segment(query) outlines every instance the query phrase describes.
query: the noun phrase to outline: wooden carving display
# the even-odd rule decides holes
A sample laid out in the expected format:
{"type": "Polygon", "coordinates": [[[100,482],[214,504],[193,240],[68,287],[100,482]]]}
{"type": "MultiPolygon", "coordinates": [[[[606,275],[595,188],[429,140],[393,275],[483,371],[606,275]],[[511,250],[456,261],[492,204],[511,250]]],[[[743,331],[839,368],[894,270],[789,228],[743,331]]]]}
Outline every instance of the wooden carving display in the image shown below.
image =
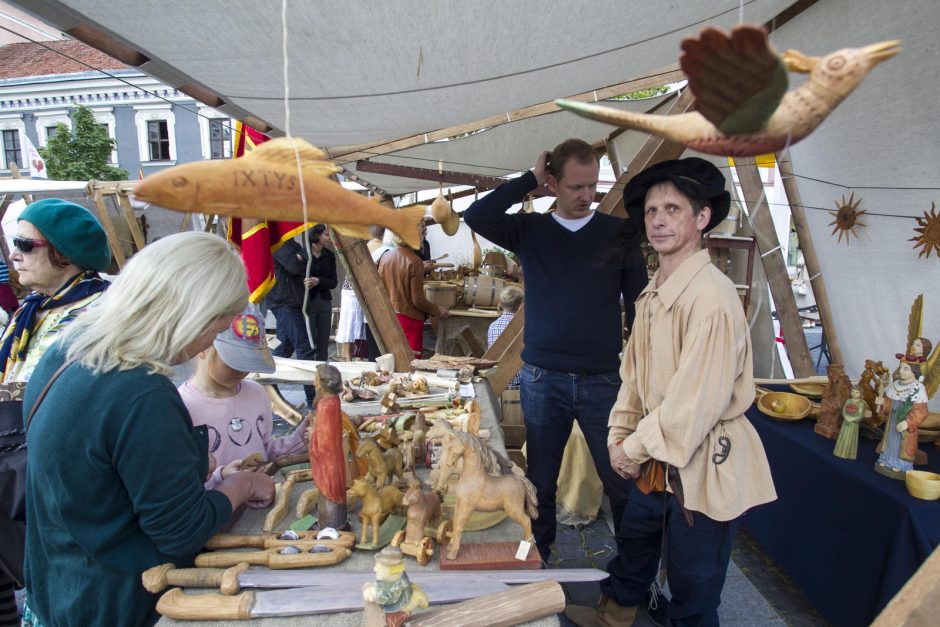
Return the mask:
{"type": "Polygon", "coordinates": [[[453,535],[447,551],[447,557],[452,560],[457,558],[460,548],[461,536],[468,519],[475,510],[486,511],[504,510],[508,516],[523,527],[523,540],[531,539],[531,520],[538,517],[536,492],[532,483],[521,474],[517,474],[513,471],[511,462],[503,456],[488,448],[479,438],[469,434],[455,431],[444,434],[445,463],[452,468],[456,466],[457,459],[462,458],[464,463],[456,489],[456,502],[453,535]]]}
{"type": "Polygon", "coordinates": [[[315,485],[318,490],[317,513],[319,526],[340,529],[347,528],[346,473],[346,464],[343,448],[343,427],[341,414],[339,393],[342,388],[342,378],[338,369],[328,364],[319,364],[316,368],[315,382],[317,397],[314,422],[310,429],[309,452],[310,465],[315,485]]]}
{"type": "Polygon", "coordinates": [[[415,480],[409,483],[409,488],[403,496],[402,504],[407,507],[407,520],[405,530],[398,532],[392,541],[392,545],[400,548],[403,553],[414,556],[420,565],[427,564],[433,554],[433,543],[430,537],[426,536],[426,527],[439,522],[442,516],[440,496],[434,492],[424,492],[419,481],[415,480]]]}
{"type": "Polygon", "coordinates": [[[364,479],[379,488],[397,478],[403,478],[402,457],[400,450],[396,447],[383,452],[373,439],[364,438],[360,443],[356,451],[356,457],[368,460],[369,470],[364,479]]]}
{"type": "Polygon", "coordinates": [[[827,368],[827,374],[829,381],[823,392],[818,418],[814,431],[818,434],[831,439],[836,439],[841,426],[843,406],[850,395],[851,385],[849,378],[845,375],[843,366],[839,364],[830,364],[827,368]]]}
{"type": "Polygon", "coordinates": [[[256,147],[244,157],[195,162],[175,166],[150,175],[135,185],[134,194],[138,200],[182,212],[202,212],[234,217],[284,221],[325,223],[345,235],[365,240],[370,240],[369,225],[381,225],[391,230],[412,248],[419,249],[421,244],[421,229],[426,207],[419,205],[395,211],[346,189],[330,177],[341,170],[328,159],[325,153],[302,139],[282,137],[270,140],[256,147]],[[302,176],[298,177],[298,160],[302,176]],[[306,217],[304,213],[304,197],[306,201],[306,217]]]}
{"type": "Polygon", "coordinates": [[[739,24],[729,34],[719,28],[705,27],[699,36],[683,39],[679,64],[688,77],[696,111],[672,116],[636,113],[577,101],[555,100],[558,106],[594,120],[660,136],[698,151],[714,155],[753,156],[781,150],[800,141],[812,133],[839,104],[854,91],[875,65],[896,55],[900,50],[899,41],[887,41],[860,48],[845,48],[821,58],[808,56],[791,49],[781,56],[770,46],[765,29],[759,25],[739,24]],[[787,71],[810,74],[802,86],[787,92],[787,71]]]}
{"type": "Polygon", "coordinates": [[[400,507],[402,503],[402,493],[396,486],[386,486],[378,490],[366,480],[360,479],[355,481],[349,492],[349,496],[357,496],[361,498],[362,502],[359,514],[361,525],[360,543],[366,544],[367,532],[370,524],[372,528],[372,545],[379,545],[379,526],[388,514],[396,507],[400,507]]]}
{"type": "Polygon", "coordinates": [[[875,404],[875,399],[882,391],[889,381],[884,377],[888,374],[888,370],[881,361],[866,360],[864,369],[860,378],[859,386],[861,390],[863,399],[868,407],[869,413],[866,413],[862,420],[862,424],[873,427],[881,426],[881,417],[875,404]]]}
{"type": "Polygon", "coordinates": [[[935,203],[932,202],[930,212],[924,211],[924,218],[915,218],[918,225],[915,229],[916,235],[907,241],[915,241],[914,248],[923,247],[917,258],[925,255],[928,259],[931,252],[936,252],[939,259],[940,257],[940,217],[938,217],[935,207],[935,203]]]}
{"type": "Polygon", "coordinates": [[[854,193],[852,193],[847,201],[842,195],[841,203],[836,203],[837,211],[829,213],[835,218],[828,226],[834,226],[831,235],[835,235],[838,231],[838,238],[837,242],[841,243],[844,234],[846,243],[849,246],[850,235],[855,235],[858,239],[858,234],[855,230],[856,227],[865,227],[866,225],[857,218],[866,213],[866,211],[858,211],[858,207],[861,202],[861,198],[854,200],[854,193]]]}
{"type": "Polygon", "coordinates": [[[401,627],[414,611],[429,607],[428,597],[418,585],[411,582],[404,568],[402,553],[397,547],[386,547],[376,555],[375,581],[363,585],[363,595],[366,627],[401,627]]]}
{"type": "Polygon", "coordinates": [[[909,316],[907,339],[907,349],[905,355],[896,354],[897,359],[903,358],[910,362],[918,365],[928,399],[932,398],[940,385],[940,350],[934,350],[932,342],[923,336],[923,319],[924,297],[921,293],[914,300],[909,316]]]}

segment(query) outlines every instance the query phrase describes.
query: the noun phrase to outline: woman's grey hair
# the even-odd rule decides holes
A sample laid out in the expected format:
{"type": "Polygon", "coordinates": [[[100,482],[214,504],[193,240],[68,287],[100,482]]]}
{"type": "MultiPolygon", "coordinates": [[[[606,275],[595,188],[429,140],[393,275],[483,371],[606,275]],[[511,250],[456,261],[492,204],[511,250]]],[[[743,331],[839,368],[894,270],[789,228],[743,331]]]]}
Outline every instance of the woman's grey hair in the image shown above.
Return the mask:
{"type": "Polygon", "coordinates": [[[106,293],[74,321],[63,334],[63,341],[69,344],[68,359],[76,358],[86,367],[97,373],[147,366],[151,373],[170,375],[172,366],[187,358],[186,348],[221,317],[234,317],[247,303],[248,291],[244,267],[236,250],[217,235],[200,232],[186,232],[165,237],[147,246],[131,258],[106,293]]]}
{"type": "Polygon", "coordinates": [[[499,303],[502,310],[511,313],[516,313],[521,305],[523,300],[523,291],[519,288],[515,286],[507,286],[500,292],[499,299],[499,303]]]}

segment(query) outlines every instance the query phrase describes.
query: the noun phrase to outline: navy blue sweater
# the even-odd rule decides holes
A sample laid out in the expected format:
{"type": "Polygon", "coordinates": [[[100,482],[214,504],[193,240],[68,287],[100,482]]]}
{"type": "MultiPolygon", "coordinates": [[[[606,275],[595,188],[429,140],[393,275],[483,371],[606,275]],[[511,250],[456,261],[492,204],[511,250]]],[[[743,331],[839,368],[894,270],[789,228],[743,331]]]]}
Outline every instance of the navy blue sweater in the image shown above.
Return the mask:
{"type": "Polygon", "coordinates": [[[523,361],[534,366],[556,371],[585,374],[617,371],[622,343],[620,298],[623,294],[628,326],[632,326],[635,300],[648,282],[645,266],[641,263],[625,269],[604,262],[603,257],[611,237],[619,228],[622,219],[598,212],[578,231],[572,232],[560,225],[551,215],[534,213],[506,215],[506,210],[538,186],[535,176],[530,172],[502,185],[466,210],[463,218],[473,230],[496,244],[517,254],[525,274],[525,321],[523,361]]]}

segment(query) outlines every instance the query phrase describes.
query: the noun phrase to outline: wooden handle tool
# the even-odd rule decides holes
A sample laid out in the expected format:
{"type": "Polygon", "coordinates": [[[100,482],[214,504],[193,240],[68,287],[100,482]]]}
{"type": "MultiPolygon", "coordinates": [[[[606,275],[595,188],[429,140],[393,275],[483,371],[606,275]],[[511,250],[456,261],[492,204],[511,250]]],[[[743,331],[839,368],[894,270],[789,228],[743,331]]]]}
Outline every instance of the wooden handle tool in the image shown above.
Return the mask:
{"type": "Polygon", "coordinates": [[[227,569],[193,568],[176,568],[174,564],[168,563],[153,567],[142,574],[142,584],[147,591],[155,594],[162,591],[169,586],[205,588],[219,588],[223,595],[235,595],[239,590],[238,575],[249,568],[249,563],[241,562],[227,569]]]}
{"type": "Polygon", "coordinates": [[[250,564],[267,566],[273,569],[284,569],[314,567],[335,564],[345,560],[351,554],[351,550],[341,546],[330,546],[320,542],[320,546],[328,546],[330,552],[309,552],[313,545],[306,546],[295,544],[303,552],[290,554],[282,554],[283,547],[275,547],[261,551],[236,551],[228,552],[224,551],[205,553],[198,555],[195,560],[195,566],[202,567],[227,568],[241,562],[246,562],[250,564]]]}
{"type": "Polygon", "coordinates": [[[175,588],[162,595],[157,604],[156,609],[161,615],[182,620],[246,620],[252,618],[251,610],[254,603],[254,592],[247,591],[235,596],[211,595],[188,595],[179,588],[175,588]]]}

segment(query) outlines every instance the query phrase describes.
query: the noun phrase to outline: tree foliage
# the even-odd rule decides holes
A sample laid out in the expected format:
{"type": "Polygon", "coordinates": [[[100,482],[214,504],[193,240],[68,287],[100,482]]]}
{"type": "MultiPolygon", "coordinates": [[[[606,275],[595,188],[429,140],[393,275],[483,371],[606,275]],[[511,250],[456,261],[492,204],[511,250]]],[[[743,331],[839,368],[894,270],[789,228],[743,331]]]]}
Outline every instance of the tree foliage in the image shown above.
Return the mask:
{"type": "Polygon", "coordinates": [[[49,139],[46,147],[38,150],[45,161],[49,177],[53,180],[128,180],[128,174],[126,170],[108,165],[116,142],[109,137],[107,130],[97,123],[91,110],[84,106],[80,106],[73,114],[74,133],[71,133],[66,125],[60,123],[55,134],[49,139]]]}

